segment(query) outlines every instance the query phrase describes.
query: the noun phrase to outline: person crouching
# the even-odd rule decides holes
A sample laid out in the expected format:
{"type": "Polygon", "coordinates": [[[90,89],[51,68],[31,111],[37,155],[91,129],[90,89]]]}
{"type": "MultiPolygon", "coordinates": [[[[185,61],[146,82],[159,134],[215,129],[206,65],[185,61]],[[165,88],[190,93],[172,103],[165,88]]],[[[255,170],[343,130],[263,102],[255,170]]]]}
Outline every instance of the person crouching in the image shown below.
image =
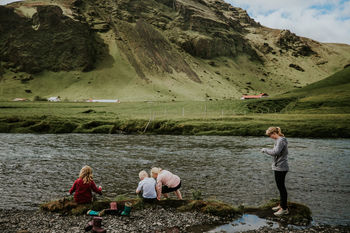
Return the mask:
{"type": "Polygon", "coordinates": [[[149,178],[149,176],[147,172],[143,170],[139,174],[140,181],[136,190],[137,195],[138,194],[142,192],[142,197],[144,201],[145,202],[149,203],[153,203],[158,200],[157,199],[156,187],[156,183],[155,179],[151,178],[149,178]]]}
{"type": "Polygon", "coordinates": [[[180,190],[181,186],[181,182],[180,177],[166,170],[163,170],[160,168],[153,167],[151,171],[152,177],[157,180],[156,190],[157,192],[157,199],[160,200],[161,196],[162,193],[166,199],[167,197],[168,199],[168,193],[172,192],[176,192],[175,193],[179,200],[182,200],[182,196],[180,190]]]}

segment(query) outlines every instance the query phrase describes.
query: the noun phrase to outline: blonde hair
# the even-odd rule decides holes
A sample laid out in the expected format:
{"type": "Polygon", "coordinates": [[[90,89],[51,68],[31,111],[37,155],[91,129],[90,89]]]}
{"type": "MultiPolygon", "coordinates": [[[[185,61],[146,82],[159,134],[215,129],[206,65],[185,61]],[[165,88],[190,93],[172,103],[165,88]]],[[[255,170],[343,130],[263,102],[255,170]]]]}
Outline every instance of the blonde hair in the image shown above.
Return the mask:
{"type": "Polygon", "coordinates": [[[139,172],[139,177],[140,179],[149,177],[148,173],[144,170],[143,170],[139,172]]]}
{"type": "Polygon", "coordinates": [[[161,168],[153,167],[151,170],[151,174],[159,174],[160,173],[162,169],[161,168]]]}
{"type": "Polygon", "coordinates": [[[90,183],[93,180],[92,169],[91,167],[86,165],[86,166],[83,167],[80,172],[79,177],[80,178],[82,179],[84,184],[90,183]]]}
{"type": "Polygon", "coordinates": [[[284,137],[284,135],[281,131],[280,127],[269,127],[266,131],[266,135],[269,136],[275,133],[280,136],[284,137]]]}

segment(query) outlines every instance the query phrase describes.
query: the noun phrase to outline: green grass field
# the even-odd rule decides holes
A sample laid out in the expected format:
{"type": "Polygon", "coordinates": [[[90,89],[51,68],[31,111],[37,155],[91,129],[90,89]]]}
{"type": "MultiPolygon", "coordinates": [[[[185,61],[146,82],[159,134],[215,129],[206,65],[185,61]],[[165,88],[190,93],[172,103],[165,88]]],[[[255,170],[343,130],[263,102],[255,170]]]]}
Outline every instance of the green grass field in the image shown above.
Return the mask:
{"type": "Polygon", "coordinates": [[[263,135],[266,128],[272,125],[281,126],[288,136],[301,137],[350,137],[350,67],[349,67],[321,81],[276,97],[259,100],[231,100],[209,101],[141,102],[105,103],[90,103],[82,102],[78,103],[62,102],[57,103],[41,102],[0,102],[0,132],[21,133],[118,133],[174,134],[195,135],[249,135],[256,136],[263,135]]]}
{"type": "Polygon", "coordinates": [[[289,136],[302,137],[350,137],[350,125],[345,123],[350,121],[350,114],[301,114],[273,113],[251,113],[241,101],[216,101],[214,102],[181,102],[159,103],[123,103],[119,104],[103,103],[54,103],[36,102],[18,103],[0,102],[0,132],[21,133],[116,133],[123,132],[127,133],[205,135],[250,135],[255,136],[264,135],[266,128],[272,125],[279,125],[289,136]]]}

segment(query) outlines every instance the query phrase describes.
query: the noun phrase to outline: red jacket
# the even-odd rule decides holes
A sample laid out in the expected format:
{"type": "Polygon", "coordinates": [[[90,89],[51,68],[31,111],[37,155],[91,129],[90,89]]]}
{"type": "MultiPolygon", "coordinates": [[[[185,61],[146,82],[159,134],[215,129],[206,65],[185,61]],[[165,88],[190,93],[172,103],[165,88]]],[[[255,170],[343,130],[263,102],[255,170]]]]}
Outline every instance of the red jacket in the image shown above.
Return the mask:
{"type": "Polygon", "coordinates": [[[75,191],[74,198],[76,202],[81,204],[84,203],[90,203],[92,200],[92,195],[91,190],[101,195],[102,193],[102,189],[98,189],[95,184],[94,181],[89,182],[91,183],[84,184],[82,179],[80,178],[78,178],[74,183],[69,192],[70,192],[71,195],[75,191]]]}

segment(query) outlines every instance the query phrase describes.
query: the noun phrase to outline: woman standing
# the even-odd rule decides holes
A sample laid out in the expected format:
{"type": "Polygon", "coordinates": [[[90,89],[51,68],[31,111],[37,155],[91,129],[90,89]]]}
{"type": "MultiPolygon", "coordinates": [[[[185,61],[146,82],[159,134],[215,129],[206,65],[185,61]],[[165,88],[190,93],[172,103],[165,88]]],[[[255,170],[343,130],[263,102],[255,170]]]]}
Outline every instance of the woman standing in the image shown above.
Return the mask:
{"type": "Polygon", "coordinates": [[[282,133],[280,127],[269,127],[266,131],[266,135],[275,140],[274,148],[272,149],[262,148],[261,152],[273,156],[272,170],[274,171],[275,179],[280,195],[280,203],[278,206],[271,208],[275,211],[274,215],[279,216],[285,215],[289,213],[287,206],[287,191],[285,185],[285,178],[287,173],[289,169],[288,162],[288,144],[287,140],[282,133]]]}

